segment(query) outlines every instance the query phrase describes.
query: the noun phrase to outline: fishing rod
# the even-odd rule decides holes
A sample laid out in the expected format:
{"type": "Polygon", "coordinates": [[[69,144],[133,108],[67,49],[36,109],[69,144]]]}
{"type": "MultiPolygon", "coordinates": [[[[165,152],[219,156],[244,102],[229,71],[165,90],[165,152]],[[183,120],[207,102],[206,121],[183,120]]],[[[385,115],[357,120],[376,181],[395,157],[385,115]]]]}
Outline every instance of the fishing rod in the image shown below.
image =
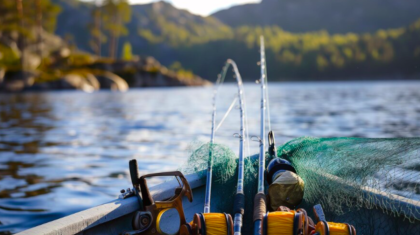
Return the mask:
{"type": "MultiPolygon", "coordinates": [[[[225,80],[226,74],[229,68],[233,61],[229,59],[226,63],[222,70],[221,74],[219,74],[213,94],[213,101],[212,122],[211,133],[209,153],[207,173],[206,186],[205,200],[204,207],[204,213],[210,213],[211,194],[212,180],[213,156],[213,148],[215,136],[215,133],[221,125],[225,119],[232,109],[237,100],[236,97],[220,122],[216,128],[217,99],[218,95],[218,90],[225,80]]],[[[240,90],[244,90],[241,87],[240,90]]],[[[242,79],[241,82],[242,85],[242,79]]]]}
{"type": "Polygon", "coordinates": [[[216,234],[232,234],[241,235],[242,219],[244,212],[244,157],[244,148],[245,142],[248,137],[247,129],[245,129],[246,117],[245,112],[246,112],[244,100],[243,84],[242,79],[236,64],[233,60],[229,59],[223,68],[216,82],[216,87],[213,94],[213,101],[212,122],[208,161],[205,198],[204,209],[204,213],[197,213],[194,215],[190,230],[192,234],[196,235],[213,234],[216,232],[216,234]],[[233,220],[229,214],[223,213],[211,213],[211,193],[212,181],[214,141],[216,132],[232,109],[237,100],[239,102],[240,120],[240,133],[234,135],[240,138],[239,150],[238,171],[238,179],[237,190],[234,203],[235,207],[234,208],[235,219],[233,220]],[[216,126],[217,101],[218,91],[226,76],[227,72],[230,67],[232,67],[234,72],[238,90],[238,95],[234,100],[218,125],[216,126]]]}
{"type": "Polygon", "coordinates": [[[244,184],[244,141],[245,133],[244,122],[245,124],[244,114],[243,89],[243,84],[241,76],[235,62],[230,59],[226,62],[232,65],[234,71],[238,86],[238,93],[240,116],[240,132],[239,136],[240,142],[239,152],[238,169],[238,175],[237,188],[235,197],[234,202],[234,235],[240,235],[241,233],[243,215],[244,215],[245,200],[244,189],[243,190],[244,184]]]}
{"type": "Polygon", "coordinates": [[[266,198],[264,190],[264,183],[265,161],[265,123],[266,101],[266,70],[265,55],[264,38],[262,35],[260,38],[260,62],[261,76],[260,80],[261,88],[261,106],[260,123],[261,121],[260,130],[260,140],[259,138],[260,145],[259,160],[258,183],[258,191],[254,198],[254,212],[253,216],[254,226],[254,235],[261,235],[261,223],[262,219],[266,212],[266,198]]]}
{"type": "Polygon", "coordinates": [[[222,83],[223,83],[224,77],[219,75],[217,80],[216,83],[217,85],[213,93],[213,103],[212,120],[211,135],[209,149],[208,168],[207,168],[206,189],[205,198],[204,209],[204,213],[210,213],[211,192],[212,180],[212,173],[213,157],[212,155],[213,151],[214,137],[215,133],[216,117],[216,110],[217,112],[216,106],[218,90],[222,83]]]}

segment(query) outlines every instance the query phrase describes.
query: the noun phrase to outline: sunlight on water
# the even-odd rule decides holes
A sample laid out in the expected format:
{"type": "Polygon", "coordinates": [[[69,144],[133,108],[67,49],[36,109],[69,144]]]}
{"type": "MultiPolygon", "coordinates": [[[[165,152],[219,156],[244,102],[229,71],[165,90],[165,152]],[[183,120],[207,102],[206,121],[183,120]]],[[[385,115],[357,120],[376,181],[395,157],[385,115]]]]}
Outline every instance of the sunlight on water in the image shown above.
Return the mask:
{"type": "MultiPolygon", "coordinates": [[[[129,187],[128,164],[129,159],[136,158],[139,164],[140,174],[177,169],[187,158],[186,153],[190,144],[195,141],[208,142],[210,137],[212,88],[179,88],[161,89],[133,89],[126,93],[102,92],[87,94],[75,91],[17,94],[0,94],[0,231],[14,233],[114,199],[119,195],[120,189],[129,187]]],[[[369,82],[341,83],[295,83],[269,84],[272,126],[279,144],[295,137],[306,136],[326,137],[331,136],[398,137],[420,136],[420,82],[369,82]]],[[[246,84],[245,89],[247,101],[250,137],[259,134],[259,85],[246,84]]],[[[237,153],[238,139],[231,136],[239,131],[239,113],[234,109],[216,135],[216,142],[226,144],[237,153]]],[[[220,92],[219,120],[236,94],[236,86],[228,84],[220,92]]],[[[251,142],[251,153],[258,152],[258,143],[251,142]]]]}

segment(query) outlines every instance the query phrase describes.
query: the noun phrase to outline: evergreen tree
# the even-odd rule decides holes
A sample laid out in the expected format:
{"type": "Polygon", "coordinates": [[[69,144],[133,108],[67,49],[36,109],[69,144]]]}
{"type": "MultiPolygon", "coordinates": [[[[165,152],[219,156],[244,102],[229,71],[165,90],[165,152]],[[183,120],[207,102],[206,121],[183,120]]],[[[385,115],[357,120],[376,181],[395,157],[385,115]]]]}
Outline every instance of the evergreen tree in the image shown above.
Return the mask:
{"type": "MultiPolygon", "coordinates": [[[[36,0],[36,4],[39,4],[39,8],[35,6],[33,9],[36,9],[36,12],[30,11],[28,13],[28,17],[31,22],[33,18],[39,20],[35,23],[39,26],[40,31],[44,31],[44,30],[53,34],[56,28],[57,18],[61,10],[60,6],[56,4],[51,0],[36,0]]],[[[32,9],[33,6],[27,6],[32,9]]],[[[30,24],[33,25],[33,23],[30,24]]]]}
{"type": "Polygon", "coordinates": [[[42,42],[42,31],[45,30],[52,32],[55,30],[56,18],[60,11],[60,7],[54,4],[49,0],[33,0],[31,1],[16,0],[12,1],[5,1],[0,4],[0,32],[5,36],[16,40],[16,33],[17,35],[17,42],[18,48],[21,53],[21,65],[23,65],[25,60],[25,54],[24,52],[27,44],[35,42],[37,47],[38,54],[41,53],[40,43],[42,42]]]}
{"type": "Polygon", "coordinates": [[[131,19],[131,8],[127,1],[128,0],[105,0],[103,6],[104,12],[103,17],[104,27],[110,36],[109,47],[109,56],[114,59],[117,53],[118,40],[120,36],[124,36],[128,34],[128,31],[124,24],[128,23],[131,19]]]}
{"type": "MultiPolygon", "coordinates": [[[[24,28],[23,19],[23,7],[22,0],[16,0],[16,7],[18,16],[19,26],[22,30],[24,28]]],[[[25,59],[24,52],[24,37],[22,33],[19,36],[19,40],[18,42],[19,48],[21,52],[21,62],[22,70],[23,68],[25,59]]]]}
{"type": "Polygon", "coordinates": [[[36,10],[36,19],[37,37],[37,52],[40,57],[42,57],[41,45],[42,41],[42,11],[41,0],[35,0],[36,10]]]}
{"type": "Polygon", "coordinates": [[[96,5],[93,9],[91,13],[92,18],[94,23],[90,23],[88,26],[91,35],[91,39],[89,43],[91,48],[95,53],[98,56],[102,56],[102,44],[106,43],[107,39],[105,35],[102,30],[102,13],[103,7],[98,3],[100,2],[96,1],[96,5]]]}

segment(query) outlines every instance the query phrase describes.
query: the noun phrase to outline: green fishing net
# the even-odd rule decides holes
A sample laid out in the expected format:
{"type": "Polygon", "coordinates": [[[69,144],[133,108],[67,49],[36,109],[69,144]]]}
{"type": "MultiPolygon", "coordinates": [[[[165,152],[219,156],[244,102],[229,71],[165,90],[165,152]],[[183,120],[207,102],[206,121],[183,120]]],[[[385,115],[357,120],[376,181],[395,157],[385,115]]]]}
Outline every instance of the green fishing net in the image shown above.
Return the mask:
{"type": "MultiPolygon", "coordinates": [[[[236,188],[238,175],[238,157],[229,147],[219,144],[213,144],[212,148],[213,158],[213,171],[211,197],[211,212],[223,212],[233,214],[233,203],[236,192],[236,188]]],[[[257,191],[258,159],[258,154],[250,157],[246,157],[244,161],[244,191],[246,202],[243,227],[243,231],[252,231],[252,221],[253,199],[257,191]]],[[[190,156],[186,164],[180,169],[184,174],[195,173],[199,173],[205,183],[206,176],[207,162],[209,156],[210,144],[195,143],[189,148],[190,156]]],[[[196,211],[199,213],[203,211],[196,211]]]]}
{"type": "MultiPolygon", "coordinates": [[[[372,235],[387,234],[420,234],[420,138],[373,139],[365,138],[316,138],[304,137],[295,139],[283,145],[278,147],[278,157],[288,159],[295,167],[298,173],[305,182],[305,190],[304,199],[299,207],[306,209],[311,216],[312,207],[316,204],[322,204],[328,221],[348,223],[355,226],[358,234],[372,235]]],[[[232,213],[234,196],[236,191],[237,175],[237,156],[226,146],[215,144],[213,148],[214,163],[213,168],[212,211],[232,213]]],[[[243,232],[247,234],[252,234],[252,219],[253,199],[257,190],[258,154],[246,158],[245,165],[245,180],[244,184],[246,203],[243,232]]],[[[200,144],[199,147],[192,148],[189,161],[183,169],[184,173],[201,172],[204,181],[206,176],[203,170],[207,169],[207,162],[209,150],[209,144],[200,144]]],[[[266,165],[271,159],[266,154],[266,165]]]]}
{"type": "Polygon", "coordinates": [[[315,204],[321,203],[329,221],[352,223],[356,227],[358,234],[420,234],[420,138],[371,139],[367,138],[316,138],[304,137],[293,140],[278,148],[278,156],[289,160],[295,167],[298,173],[305,182],[305,191],[303,207],[308,207],[307,210],[315,204]]]}

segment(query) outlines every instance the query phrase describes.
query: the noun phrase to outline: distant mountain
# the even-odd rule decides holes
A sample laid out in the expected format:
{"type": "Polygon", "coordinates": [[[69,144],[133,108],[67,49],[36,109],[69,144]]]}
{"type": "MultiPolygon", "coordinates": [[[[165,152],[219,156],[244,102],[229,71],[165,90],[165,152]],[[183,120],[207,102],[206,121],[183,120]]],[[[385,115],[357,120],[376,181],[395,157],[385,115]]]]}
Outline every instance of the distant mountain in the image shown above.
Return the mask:
{"type": "MultiPolygon", "coordinates": [[[[253,80],[258,77],[259,69],[255,66],[258,59],[259,37],[264,34],[266,41],[269,77],[276,79],[345,79],[367,77],[396,77],[420,73],[420,19],[420,1],[413,0],[265,0],[261,3],[239,6],[216,13],[212,16],[204,17],[179,9],[168,3],[163,1],[140,5],[132,5],[132,19],[127,25],[129,35],[119,38],[117,54],[121,55],[122,45],[127,42],[131,44],[133,53],[142,57],[153,56],[166,67],[180,63],[182,67],[210,80],[214,80],[227,58],[232,58],[237,62],[244,79],[253,80]],[[238,21],[234,24],[221,16],[228,16],[238,21]],[[289,31],[311,31],[297,34],[289,31]],[[352,31],[364,33],[348,33],[352,31]]],[[[88,25],[92,21],[91,14],[94,4],[72,0],[53,0],[63,8],[57,20],[57,34],[73,42],[80,49],[92,52],[89,44],[90,36],[88,25]]],[[[102,55],[108,55],[108,44],[103,44],[102,55]]]]}
{"type": "Polygon", "coordinates": [[[225,25],[218,20],[212,17],[204,17],[193,14],[185,10],[178,9],[166,2],[162,1],[148,4],[138,5],[132,5],[132,20],[127,26],[130,32],[129,36],[121,39],[121,41],[125,40],[129,41],[133,46],[134,53],[152,55],[160,59],[161,62],[168,65],[177,59],[174,48],[178,48],[197,44],[201,44],[222,39],[233,36],[231,28],[225,25]]]}
{"type": "MultiPolygon", "coordinates": [[[[185,10],[178,9],[169,3],[162,1],[146,4],[132,5],[132,14],[131,21],[126,25],[128,29],[129,35],[119,38],[119,48],[121,48],[124,42],[129,41],[132,45],[133,49],[133,53],[141,55],[153,55],[154,57],[161,58],[161,62],[167,65],[175,60],[173,48],[208,42],[221,39],[232,38],[233,33],[229,27],[212,17],[204,17],[193,14],[185,10]]],[[[76,44],[78,48],[87,51],[91,51],[89,43],[90,37],[90,33],[88,29],[88,24],[92,21],[91,12],[94,6],[92,3],[81,2],[77,0],[52,0],[61,6],[62,11],[57,20],[57,25],[56,34],[65,38],[69,38],[76,44]]],[[[104,55],[107,55],[107,45],[102,46],[104,55]]]]}
{"type": "Polygon", "coordinates": [[[324,29],[331,33],[342,33],[353,32],[358,33],[373,32],[379,29],[396,28],[409,24],[420,17],[420,0],[263,0],[258,4],[248,4],[235,6],[228,9],[216,12],[212,16],[232,27],[245,26],[271,26],[276,25],[287,31],[294,32],[302,32],[322,30],[324,29]]]}

